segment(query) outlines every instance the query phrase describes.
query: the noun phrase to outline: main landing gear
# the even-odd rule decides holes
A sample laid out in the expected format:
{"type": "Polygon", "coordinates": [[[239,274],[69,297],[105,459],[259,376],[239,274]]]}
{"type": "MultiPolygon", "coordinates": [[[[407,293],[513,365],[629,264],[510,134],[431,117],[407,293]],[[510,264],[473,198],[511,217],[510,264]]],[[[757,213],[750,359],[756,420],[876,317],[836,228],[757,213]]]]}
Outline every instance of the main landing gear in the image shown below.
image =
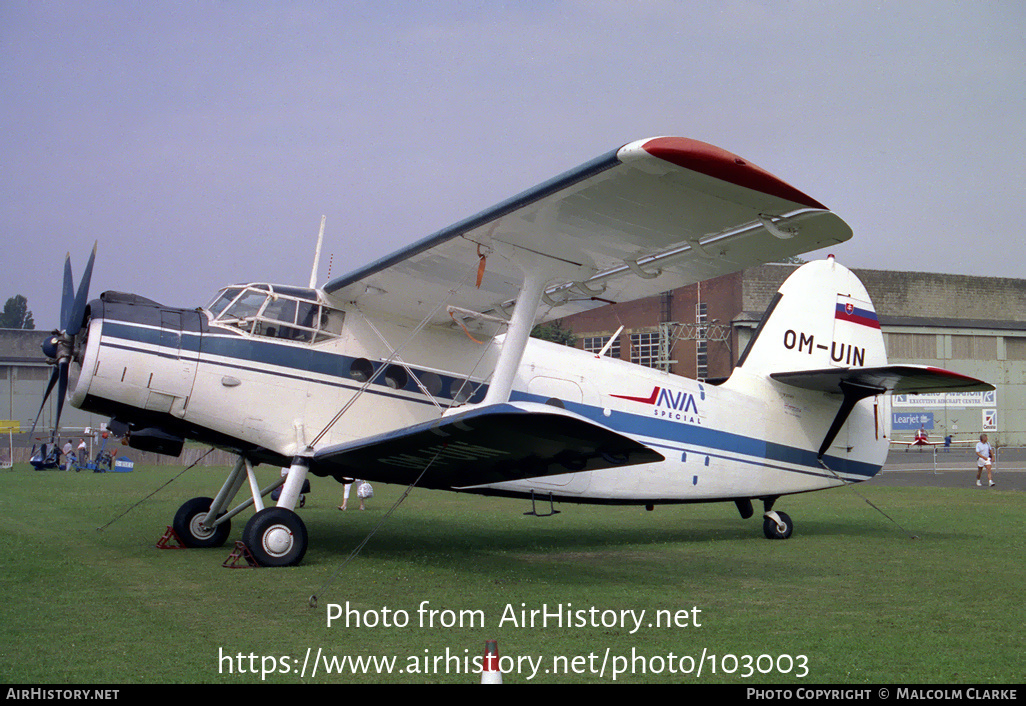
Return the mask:
{"type": "Polygon", "coordinates": [[[272,507],[259,511],[247,522],[241,539],[261,566],[293,566],[301,561],[307,549],[308,537],[304,522],[295,512],[279,507],[272,507]]]}
{"type": "MultiPolygon", "coordinates": [[[[777,512],[772,510],[776,497],[763,498],[764,506],[764,513],[763,530],[767,539],[789,539],[795,526],[789,515],[783,512],[777,512]]],[[[753,516],[754,512],[751,499],[740,499],[735,502],[742,519],[748,519],[753,516]]]]}
{"type": "Polygon", "coordinates": [[[212,498],[198,497],[185,502],[176,513],[172,526],[177,536],[184,546],[191,548],[207,548],[220,547],[226,542],[231,530],[231,524],[230,519],[226,519],[215,526],[209,527],[204,524],[212,503],[212,498]]]}
{"type": "Polygon", "coordinates": [[[247,522],[242,535],[242,540],[260,566],[294,566],[304,558],[308,544],[308,534],[303,520],[294,512],[307,476],[308,460],[301,458],[295,459],[288,474],[262,490],[257,484],[252,464],[246,458],[240,458],[215,498],[193,498],[182,505],[174,518],[173,528],[185,547],[198,548],[220,547],[226,542],[231,530],[231,518],[252,505],[258,510],[247,522]],[[252,497],[231,510],[225,511],[248,479],[252,497]],[[264,508],[263,498],[279,487],[282,488],[276,507],[264,508]]]}

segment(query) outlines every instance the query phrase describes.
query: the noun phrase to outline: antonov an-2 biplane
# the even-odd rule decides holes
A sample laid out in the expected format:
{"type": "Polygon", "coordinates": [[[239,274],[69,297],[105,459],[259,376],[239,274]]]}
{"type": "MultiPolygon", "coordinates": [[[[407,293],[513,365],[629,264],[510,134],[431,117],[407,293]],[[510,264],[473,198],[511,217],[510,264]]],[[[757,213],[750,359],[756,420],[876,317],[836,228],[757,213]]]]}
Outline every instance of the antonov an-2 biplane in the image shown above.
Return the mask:
{"type": "Polygon", "coordinates": [[[696,140],[664,136],[632,142],[319,288],[256,283],[226,287],[203,309],[174,309],[133,294],[110,292],[86,302],[95,248],[76,294],[66,263],[61,327],[43,347],[55,367],[46,395],[58,385],[58,420],[65,393],[73,406],[112,417],[111,426],[137,448],[177,455],[189,438],[237,453],[238,462],[215,496],[183,503],[172,525],[188,547],[220,547],[230,535],[230,519],[251,504],[256,508],[241,537],[262,565],[296,565],[308,550],[307,530],[294,508],[308,474],[547,501],[644,505],[733,501],[744,519],[753,515],[753,500],[762,501],[766,537],[790,537],[793,521],[773,508],[778,497],[867,480],[880,470],[889,446],[877,395],[898,392],[993,389],[984,382],[932,367],[888,364],[876,314],[861,282],[832,258],[803,265],[783,284],[730,378],[718,386],[529,338],[535,323],[610,304],[642,298],[743,268],[840,243],[853,235],[848,225],[819,202],[732,153],[696,140]],[[252,469],[260,463],[290,467],[286,479],[260,489],[252,469]],[[253,499],[229,507],[247,480],[253,499]],[[262,497],[281,485],[277,506],[264,508],[262,497]]]}

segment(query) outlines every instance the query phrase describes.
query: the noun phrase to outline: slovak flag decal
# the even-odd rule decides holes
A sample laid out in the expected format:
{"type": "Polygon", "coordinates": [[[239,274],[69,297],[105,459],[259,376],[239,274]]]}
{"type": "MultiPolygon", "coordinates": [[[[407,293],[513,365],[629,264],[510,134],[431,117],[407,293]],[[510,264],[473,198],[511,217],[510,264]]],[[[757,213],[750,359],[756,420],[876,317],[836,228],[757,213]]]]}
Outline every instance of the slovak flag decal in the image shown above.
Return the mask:
{"type": "Polygon", "coordinates": [[[872,308],[871,304],[839,295],[836,307],[835,320],[847,322],[879,330],[880,327],[876,312],[872,308]]]}

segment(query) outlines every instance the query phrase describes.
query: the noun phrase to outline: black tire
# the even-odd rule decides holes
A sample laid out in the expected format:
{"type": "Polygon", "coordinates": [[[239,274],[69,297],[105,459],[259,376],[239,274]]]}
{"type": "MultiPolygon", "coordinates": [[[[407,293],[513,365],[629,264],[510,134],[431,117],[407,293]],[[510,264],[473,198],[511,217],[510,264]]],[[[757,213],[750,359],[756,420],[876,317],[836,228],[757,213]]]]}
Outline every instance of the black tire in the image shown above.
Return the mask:
{"type": "Polygon", "coordinates": [[[272,507],[258,512],[251,517],[244,528],[242,540],[259,564],[266,567],[294,566],[300,563],[306,552],[308,541],[308,536],[304,521],[295,513],[284,508],[272,507]]]}
{"type": "Polygon", "coordinates": [[[183,504],[176,513],[172,526],[179,539],[187,548],[211,548],[223,546],[231,532],[231,523],[228,519],[211,530],[207,530],[201,526],[211,506],[212,498],[198,497],[190,500],[183,504]]]}
{"type": "Polygon", "coordinates": [[[783,512],[776,512],[777,515],[785,526],[785,528],[782,532],[775,521],[769,517],[765,517],[763,527],[766,538],[771,539],[787,539],[791,536],[794,527],[793,522],[789,516],[783,512]]]}

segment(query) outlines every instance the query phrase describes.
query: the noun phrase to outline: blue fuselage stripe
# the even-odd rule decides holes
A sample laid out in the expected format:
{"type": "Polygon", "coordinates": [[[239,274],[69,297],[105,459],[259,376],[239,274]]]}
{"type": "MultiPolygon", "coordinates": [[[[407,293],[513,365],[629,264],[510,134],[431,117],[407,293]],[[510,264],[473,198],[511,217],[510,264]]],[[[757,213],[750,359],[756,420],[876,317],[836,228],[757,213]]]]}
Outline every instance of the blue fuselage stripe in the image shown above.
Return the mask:
{"type": "MultiPolygon", "coordinates": [[[[822,466],[815,451],[767,441],[743,435],[693,424],[682,423],[614,410],[607,418],[602,409],[579,403],[565,402],[565,408],[628,436],[659,440],[664,443],[651,442],[651,445],[683,452],[694,452],[731,460],[791,471],[796,470],[779,463],[807,467],[819,475],[833,477],[832,473],[822,466]],[[737,454],[740,458],[723,454],[737,454]]],[[[874,476],[880,469],[879,465],[826,455],[823,460],[833,471],[868,477],[874,476]]],[[[512,400],[544,402],[546,398],[515,391],[512,400]]]]}
{"type": "MultiPolygon", "coordinates": [[[[198,363],[210,364],[356,390],[361,384],[349,375],[355,357],[239,336],[182,332],[180,342],[182,357],[198,363]],[[274,366],[293,370],[300,374],[292,374],[253,366],[253,364],[274,366]],[[228,359],[224,361],[204,359],[207,355],[228,359]],[[318,379],[315,375],[335,379],[331,380],[318,379]]],[[[110,337],[147,346],[167,346],[162,342],[160,330],[105,320],[103,330],[104,338],[110,337]]],[[[464,383],[464,378],[453,376],[439,375],[442,386],[435,399],[450,401],[464,383]]],[[[376,394],[433,406],[432,401],[422,398],[412,398],[384,391],[370,390],[376,394]]],[[[475,392],[470,399],[475,402],[480,401],[487,386],[471,382],[475,392]]],[[[415,382],[410,379],[404,389],[409,392],[421,394],[415,382]]],[[[136,350],[140,352],[166,357],[173,357],[154,349],[136,350]]],[[[374,386],[391,389],[380,375],[374,386]]],[[[375,371],[381,366],[380,362],[370,361],[375,371]]],[[[415,374],[421,375],[426,372],[410,367],[415,374]]],[[[114,343],[104,340],[103,345],[118,347],[114,343]]]]}

